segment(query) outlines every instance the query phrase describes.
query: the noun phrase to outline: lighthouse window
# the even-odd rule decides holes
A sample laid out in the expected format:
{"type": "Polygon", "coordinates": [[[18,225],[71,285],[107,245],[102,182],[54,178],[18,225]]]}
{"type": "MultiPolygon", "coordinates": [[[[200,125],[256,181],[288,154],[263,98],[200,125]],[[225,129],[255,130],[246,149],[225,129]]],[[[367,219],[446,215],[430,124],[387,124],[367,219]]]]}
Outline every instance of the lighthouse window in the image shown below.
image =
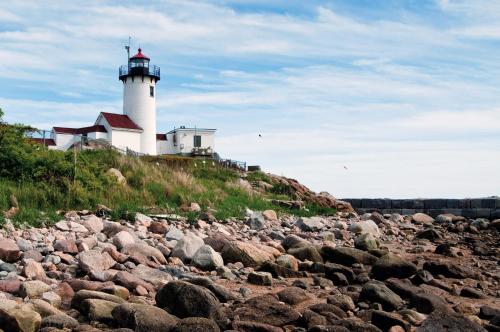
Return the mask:
{"type": "Polygon", "coordinates": [[[199,135],[195,135],[194,138],[194,147],[201,147],[201,136],[199,135]]]}
{"type": "Polygon", "coordinates": [[[150,97],[154,97],[154,86],[150,86],[150,97]]]}

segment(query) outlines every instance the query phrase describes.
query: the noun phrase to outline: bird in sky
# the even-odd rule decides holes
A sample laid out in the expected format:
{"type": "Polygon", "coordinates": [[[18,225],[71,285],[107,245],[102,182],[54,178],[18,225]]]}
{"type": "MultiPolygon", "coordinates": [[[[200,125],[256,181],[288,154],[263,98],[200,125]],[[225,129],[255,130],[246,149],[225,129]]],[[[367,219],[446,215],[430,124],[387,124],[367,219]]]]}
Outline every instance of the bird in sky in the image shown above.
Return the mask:
{"type": "Polygon", "coordinates": [[[259,135],[260,139],[262,136],[260,133],[259,135]]]}
{"type": "Polygon", "coordinates": [[[348,170],[347,166],[343,166],[345,170],[348,170]]]}

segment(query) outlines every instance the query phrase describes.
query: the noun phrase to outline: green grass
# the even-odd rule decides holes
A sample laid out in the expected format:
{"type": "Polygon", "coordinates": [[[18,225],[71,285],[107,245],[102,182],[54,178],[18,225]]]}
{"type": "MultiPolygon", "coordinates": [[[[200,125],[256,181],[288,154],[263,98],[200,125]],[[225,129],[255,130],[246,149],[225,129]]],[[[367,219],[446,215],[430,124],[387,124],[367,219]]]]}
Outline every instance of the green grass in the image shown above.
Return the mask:
{"type": "MultiPolygon", "coordinates": [[[[20,210],[12,219],[13,224],[39,226],[49,225],[61,218],[62,212],[70,210],[95,209],[98,204],[103,204],[112,209],[111,218],[132,220],[135,212],[176,213],[186,216],[189,222],[195,221],[199,214],[185,211],[184,207],[195,201],[205,210],[210,209],[216,210],[215,217],[220,220],[232,217],[240,218],[244,216],[245,208],[260,211],[274,208],[279,214],[294,214],[304,216],[319,214],[333,214],[334,210],[308,205],[304,210],[288,210],[271,204],[271,199],[289,200],[294,199],[293,187],[273,182],[270,176],[262,172],[249,172],[245,178],[250,182],[263,181],[273,185],[272,189],[265,193],[248,192],[239,182],[243,175],[238,171],[221,167],[211,161],[177,156],[133,158],[121,155],[111,150],[81,151],[75,154],[71,151],[66,152],[49,150],[29,142],[24,136],[27,129],[22,126],[11,126],[0,123],[0,211],[7,211],[11,205],[11,194],[17,198],[20,210]],[[118,184],[107,172],[111,167],[121,171],[127,180],[127,185],[118,184]]],[[[6,221],[0,216],[0,224],[6,221]]]]}

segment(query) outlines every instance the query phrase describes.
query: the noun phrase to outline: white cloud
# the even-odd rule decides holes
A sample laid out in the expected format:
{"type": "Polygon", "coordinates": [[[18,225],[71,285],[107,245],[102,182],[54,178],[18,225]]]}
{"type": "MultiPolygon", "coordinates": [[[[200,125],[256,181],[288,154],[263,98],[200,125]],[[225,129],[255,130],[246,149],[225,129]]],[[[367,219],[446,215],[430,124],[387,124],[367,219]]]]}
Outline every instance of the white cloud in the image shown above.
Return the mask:
{"type": "Polygon", "coordinates": [[[114,1],[67,2],[27,0],[0,5],[0,23],[11,22],[0,33],[0,104],[7,112],[7,120],[25,122],[40,127],[89,125],[100,111],[120,112],[121,108],[121,86],[115,69],[126,59],[123,47],[128,35],[134,36],[134,48],[140,43],[147,54],[162,67],[162,78],[158,86],[158,117],[160,131],[184,124],[219,128],[217,148],[224,156],[260,164],[266,169],[298,178],[318,191],[326,189],[338,196],[466,196],[494,194],[493,181],[500,154],[491,152],[499,143],[498,91],[500,71],[497,65],[498,49],[491,40],[498,37],[498,2],[441,0],[437,4],[448,21],[443,25],[398,13],[388,13],[385,18],[373,19],[337,12],[334,8],[318,7],[310,11],[310,16],[267,12],[238,11],[218,2],[166,0],[140,5],[114,1]]]}

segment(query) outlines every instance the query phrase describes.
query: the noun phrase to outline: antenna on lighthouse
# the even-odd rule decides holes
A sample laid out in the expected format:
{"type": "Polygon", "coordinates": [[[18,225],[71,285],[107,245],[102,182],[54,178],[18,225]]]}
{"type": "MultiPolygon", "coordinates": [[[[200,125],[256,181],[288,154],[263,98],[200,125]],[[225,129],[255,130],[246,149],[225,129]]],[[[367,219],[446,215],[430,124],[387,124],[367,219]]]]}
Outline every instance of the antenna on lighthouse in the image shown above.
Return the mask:
{"type": "Polygon", "coordinates": [[[129,44],[125,45],[125,48],[127,52],[127,61],[131,60],[130,59],[130,48],[131,42],[131,38],[129,35],[128,39],[128,43],[129,44]]]}

